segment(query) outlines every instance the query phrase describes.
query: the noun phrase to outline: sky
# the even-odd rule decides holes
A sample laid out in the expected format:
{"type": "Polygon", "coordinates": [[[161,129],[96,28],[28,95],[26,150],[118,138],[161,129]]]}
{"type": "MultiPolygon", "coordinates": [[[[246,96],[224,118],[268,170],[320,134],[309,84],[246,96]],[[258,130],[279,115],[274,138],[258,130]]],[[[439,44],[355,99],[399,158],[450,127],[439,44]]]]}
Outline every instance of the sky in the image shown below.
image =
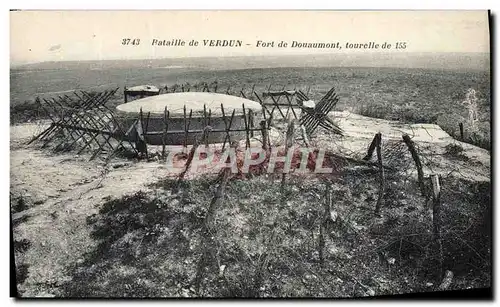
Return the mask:
{"type": "Polygon", "coordinates": [[[19,64],[49,61],[105,60],[118,59],[150,59],[171,57],[236,56],[247,56],[351,52],[489,52],[489,31],[487,11],[12,11],[10,15],[10,64],[19,64]],[[341,49],[290,48],[291,41],[304,42],[340,43],[341,49]],[[241,40],[242,47],[203,47],[203,40],[241,40]],[[152,45],[153,39],[170,41],[174,39],[184,40],[187,46],[164,46],[152,45]],[[379,44],[379,49],[347,49],[345,43],[364,44],[370,42],[379,44]],[[139,45],[122,45],[123,38],[140,39],[139,45]],[[274,47],[257,47],[258,40],[265,42],[274,42],[274,47]],[[407,48],[395,49],[396,42],[404,42],[407,48]],[[288,48],[281,48],[277,46],[280,41],[288,42],[288,48]],[[380,49],[383,43],[391,44],[392,49],[380,49]],[[191,40],[199,41],[199,46],[188,46],[191,40]]]}

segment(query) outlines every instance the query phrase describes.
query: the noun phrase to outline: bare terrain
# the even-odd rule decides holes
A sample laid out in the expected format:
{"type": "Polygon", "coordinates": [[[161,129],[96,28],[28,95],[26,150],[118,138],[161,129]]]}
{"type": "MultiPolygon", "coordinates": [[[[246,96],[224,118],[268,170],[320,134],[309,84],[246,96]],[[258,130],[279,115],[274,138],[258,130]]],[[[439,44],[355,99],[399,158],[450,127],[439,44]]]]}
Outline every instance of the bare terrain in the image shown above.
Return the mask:
{"type": "MultiPolygon", "coordinates": [[[[342,162],[336,173],[326,176],[290,174],[283,207],[277,175],[263,175],[229,180],[226,196],[215,215],[215,232],[208,248],[204,241],[202,223],[213,194],[214,174],[191,174],[177,193],[170,192],[176,177],[169,173],[162,162],[116,158],[109,163],[88,161],[88,155],[75,156],[72,152],[55,154],[26,144],[29,139],[44,127],[44,121],[11,126],[11,206],[14,229],[18,290],[22,296],[143,297],[251,297],[343,297],[383,295],[437,290],[441,282],[440,267],[452,271],[455,276],[449,290],[490,287],[491,244],[490,154],[487,150],[455,140],[438,126],[430,124],[410,124],[366,117],[345,111],[330,114],[346,132],[344,138],[320,132],[312,141],[314,145],[354,159],[362,158],[375,133],[382,132],[384,162],[393,169],[387,172],[388,184],[380,217],[373,214],[378,191],[377,170],[370,167],[342,162]],[[443,255],[436,254],[432,232],[431,216],[425,200],[418,192],[414,163],[400,136],[406,133],[412,137],[423,160],[424,173],[442,175],[442,213],[443,255]],[[331,222],[324,237],[324,259],[320,262],[318,251],[319,226],[323,211],[325,183],[331,185],[334,197],[331,222]],[[269,246],[266,241],[272,232],[279,237],[278,244],[269,246]],[[200,268],[200,258],[208,249],[210,255],[200,268]],[[263,255],[270,255],[266,267],[259,266],[263,255]],[[277,216],[281,221],[276,228],[272,224],[277,216]]],[[[280,129],[273,131],[273,143],[277,145],[284,140],[280,129]]]]}
{"type": "MultiPolygon", "coordinates": [[[[11,67],[10,197],[18,294],[22,297],[355,297],[483,288],[491,287],[492,219],[491,184],[491,110],[489,54],[406,54],[399,56],[381,54],[362,58],[335,55],[273,58],[249,57],[118,61],[50,62],[11,67]],[[150,146],[150,158],[116,156],[106,163],[104,154],[91,162],[89,152],[58,151],[27,142],[49,125],[47,111],[35,102],[35,98],[57,97],[76,90],[97,91],[120,88],[108,105],[112,108],[124,102],[123,87],[147,84],[161,88],[188,85],[194,88],[202,83],[236,92],[256,86],[255,91],[310,88],[309,98],[318,101],[333,85],[340,101],[329,115],[345,132],[343,138],[319,129],[311,139],[311,147],[325,149],[334,172],[330,174],[288,174],[281,189],[281,174],[256,173],[231,176],[213,215],[208,212],[220,186],[219,174],[212,172],[189,172],[179,185],[178,178],[157,155],[161,148],[150,146]],[[441,245],[434,236],[430,175],[438,175],[441,183],[440,204],[441,245]],[[382,194],[377,156],[363,160],[376,133],[381,133],[381,155],[384,161],[385,187],[382,194]],[[422,164],[427,195],[422,195],[414,160],[402,138],[406,134],[412,140],[422,164]],[[472,88],[475,92],[477,119],[471,123],[465,99],[472,88]],[[374,213],[378,198],[382,199],[380,215],[374,213]],[[460,136],[459,123],[464,125],[464,138],[460,136]],[[207,216],[211,217],[211,228],[206,227],[207,216]]],[[[273,147],[285,144],[286,122],[277,118],[270,132],[273,147]]],[[[303,146],[303,140],[297,134],[293,146],[303,146]]],[[[261,144],[258,136],[251,140],[254,146],[261,144]]],[[[184,166],[186,156],[176,162],[184,166]]]]}

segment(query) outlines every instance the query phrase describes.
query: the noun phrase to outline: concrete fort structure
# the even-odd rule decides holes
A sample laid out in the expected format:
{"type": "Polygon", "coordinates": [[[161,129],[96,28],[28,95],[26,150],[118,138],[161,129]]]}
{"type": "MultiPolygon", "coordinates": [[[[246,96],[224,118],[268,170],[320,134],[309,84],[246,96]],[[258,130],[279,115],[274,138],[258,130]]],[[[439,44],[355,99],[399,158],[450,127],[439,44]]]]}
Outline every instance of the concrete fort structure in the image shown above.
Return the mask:
{"type": "Polygon", "coordinates": [[[139,85],[141,86],[136,86],[128,88],[126,86],[124,89],[124,102],[127,103],[128,101],[129,96],[132,97],[136,98],[134,97],[143,98],[149,96],[159,95],[160,91],[160,89],[155,86],[151,85],[139,85]]]}
{"type": "Polygon", "coordinates": [[[245,119],[248,127],[259,128],[259,123],[262,118],[262,107],[258,102],[235,96],[209,92],[180,92],[165,94],[138,99],[128,103],[122,104],[116,107],[116,116],[126,129],[134,125],[137,120],[141,118],[141,108],[142,110],[142,121],[141,130],[144,126],[144,140],[151,145],[163,145],[163,132],[165,128],[165,109],[169,110],[167,122],[168,126],[168,132],[165,136],[165,145],[172,145],[193,144],[196,139],[201,139],[203,129],[208,125],[213,129],[208,138],[209,143],[220,143],[224,142],[226,135],[225,131],[231,120],[231,116],[234,110],[234,116],[231,123],[231,130],[239,130],[230,132],[231,141],[244,139],[246,135],[245,128],[245,119]],[[243,113],[243,106],[246,114],[243,113]]]}

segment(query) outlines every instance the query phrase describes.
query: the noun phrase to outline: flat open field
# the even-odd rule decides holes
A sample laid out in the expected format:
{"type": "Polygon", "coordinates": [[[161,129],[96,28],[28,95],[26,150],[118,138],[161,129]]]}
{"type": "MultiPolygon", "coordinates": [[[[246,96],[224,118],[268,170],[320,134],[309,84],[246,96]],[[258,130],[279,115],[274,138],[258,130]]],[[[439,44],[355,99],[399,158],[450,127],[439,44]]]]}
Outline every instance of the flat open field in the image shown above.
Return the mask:
{"type": "MultiPolygon", "coordinates": [[[[467,136],[467,123],[468,111],[462,103],[469,88],[474,88],[478,99],[479,131],[474,143],[484,148],[490,148],[490,80],[489,71],[473,70],[456,70],[406,68],[314,67],[288,68],[284,67],[222,70],[210,68],[160,64],[145,61],[142,66],[135,65],[127,67],[126,62],[106,66],[97,62],[83,62],[59,67],[52,65],[48,67],[19,68],[11,70],[11,118],[15,122],[36,116],[35,111],[22,107],[25,101],[34,100],[37,96],[46,97],[61,95],[77,89],[92,90],[102,90],[119,87],[147,84],[161,86],[188,83],[192,85],[204,82],[211,83],[217,81],[219,88],[224,89],[230,86],[235,89],[244,87],[248,88],[255,84],[261,88],[273,85],[273,89],[281,89],[284,85],[287,89],[311,87],[311,99],[319,100],[333,85],[340,98],[336,110],[347,110],[369,116],[415,123],[434,123],[439,125],[450,134],[458,136],[458,123],[464,123],[467,136]]],[[[121,89],[117,94],[116,103],[124,102],[121,89]]]]}
{"type": "MultiPolygon", "coordinates": [[[[491,284],[491,238],[490,131],[490,77],[487,71],[341,67],[214,69],[156,65],[127,67],[126,62],[110,67],[85,62],[62,67],[23,67],[11,70],[11,205],[18,294],[25,297],[352,297],[449,290],[488,288],[491,284]],[[336,172],[326,175],[288,175],[285,189],[280,189],[280,174],[266,174],[231,178],[213,216],[210,236],[204,224],[219,183],[212,175],[190,174],[174,192],[177,177],[170,174],[162,161],[116,158],[107,163],[70,152],[55,153],[25,143],[48,124],[24,102],[38,96],[48,97],[76,89],[97,90],[146,84],[159,86],[216,81],[220,88],[258,85],[260,90],[272,83],[274,89],[310,88],[310,98],[318,100],[334,85],[340,98],[336,111],[328,115],[346,131],[343,139],[321,130],[311,139],[311,146],[349,158],[336,161],[336,172]],[[420,192],[413,159],[401,138],[402,133],[412,134],[426,174],[438,174],[442,177],[441,212],[442,246],[438,248],[432,234],[432,209],[420,192]],[[375,133],[383,131],[382,156],[387,169],[381,216],[373,213],[379,194],[379,168],[354,163],[362,158],[375,133]],[[475,89],[478,103],[480,137],[473,140],[477,146],[456,140],[459,122],[464,122],[467,133],[467,110],[462,103],[469,88],[475,89]],[[332,195],[331,208],[325,209],[326,195],[332,195]],[[444,271],[452,272],[453,276],[442,284],[444,271]]],[[[283,122],[278,122],[274,131],[283,137],[283,122]]],[[[120,91],[112,103],[117,104],[123,101],[120,91]]]]}

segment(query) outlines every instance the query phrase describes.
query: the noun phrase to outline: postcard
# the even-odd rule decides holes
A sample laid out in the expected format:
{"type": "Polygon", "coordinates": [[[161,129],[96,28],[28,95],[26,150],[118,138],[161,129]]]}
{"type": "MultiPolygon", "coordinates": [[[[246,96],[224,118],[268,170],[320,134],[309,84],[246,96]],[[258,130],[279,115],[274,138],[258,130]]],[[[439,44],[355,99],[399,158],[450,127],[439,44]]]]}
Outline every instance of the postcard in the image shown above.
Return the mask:
{"type": "Polygon", "coordinates": [[[56,11],[19,10],[10,12],[10,195],[12,248],[12,296],[20,298],[280,298],[339,298],[462,297],[491,298],[492,272],[491,128],[490,11],[351,11],[315,10],[207,11],[56,11]]]}

